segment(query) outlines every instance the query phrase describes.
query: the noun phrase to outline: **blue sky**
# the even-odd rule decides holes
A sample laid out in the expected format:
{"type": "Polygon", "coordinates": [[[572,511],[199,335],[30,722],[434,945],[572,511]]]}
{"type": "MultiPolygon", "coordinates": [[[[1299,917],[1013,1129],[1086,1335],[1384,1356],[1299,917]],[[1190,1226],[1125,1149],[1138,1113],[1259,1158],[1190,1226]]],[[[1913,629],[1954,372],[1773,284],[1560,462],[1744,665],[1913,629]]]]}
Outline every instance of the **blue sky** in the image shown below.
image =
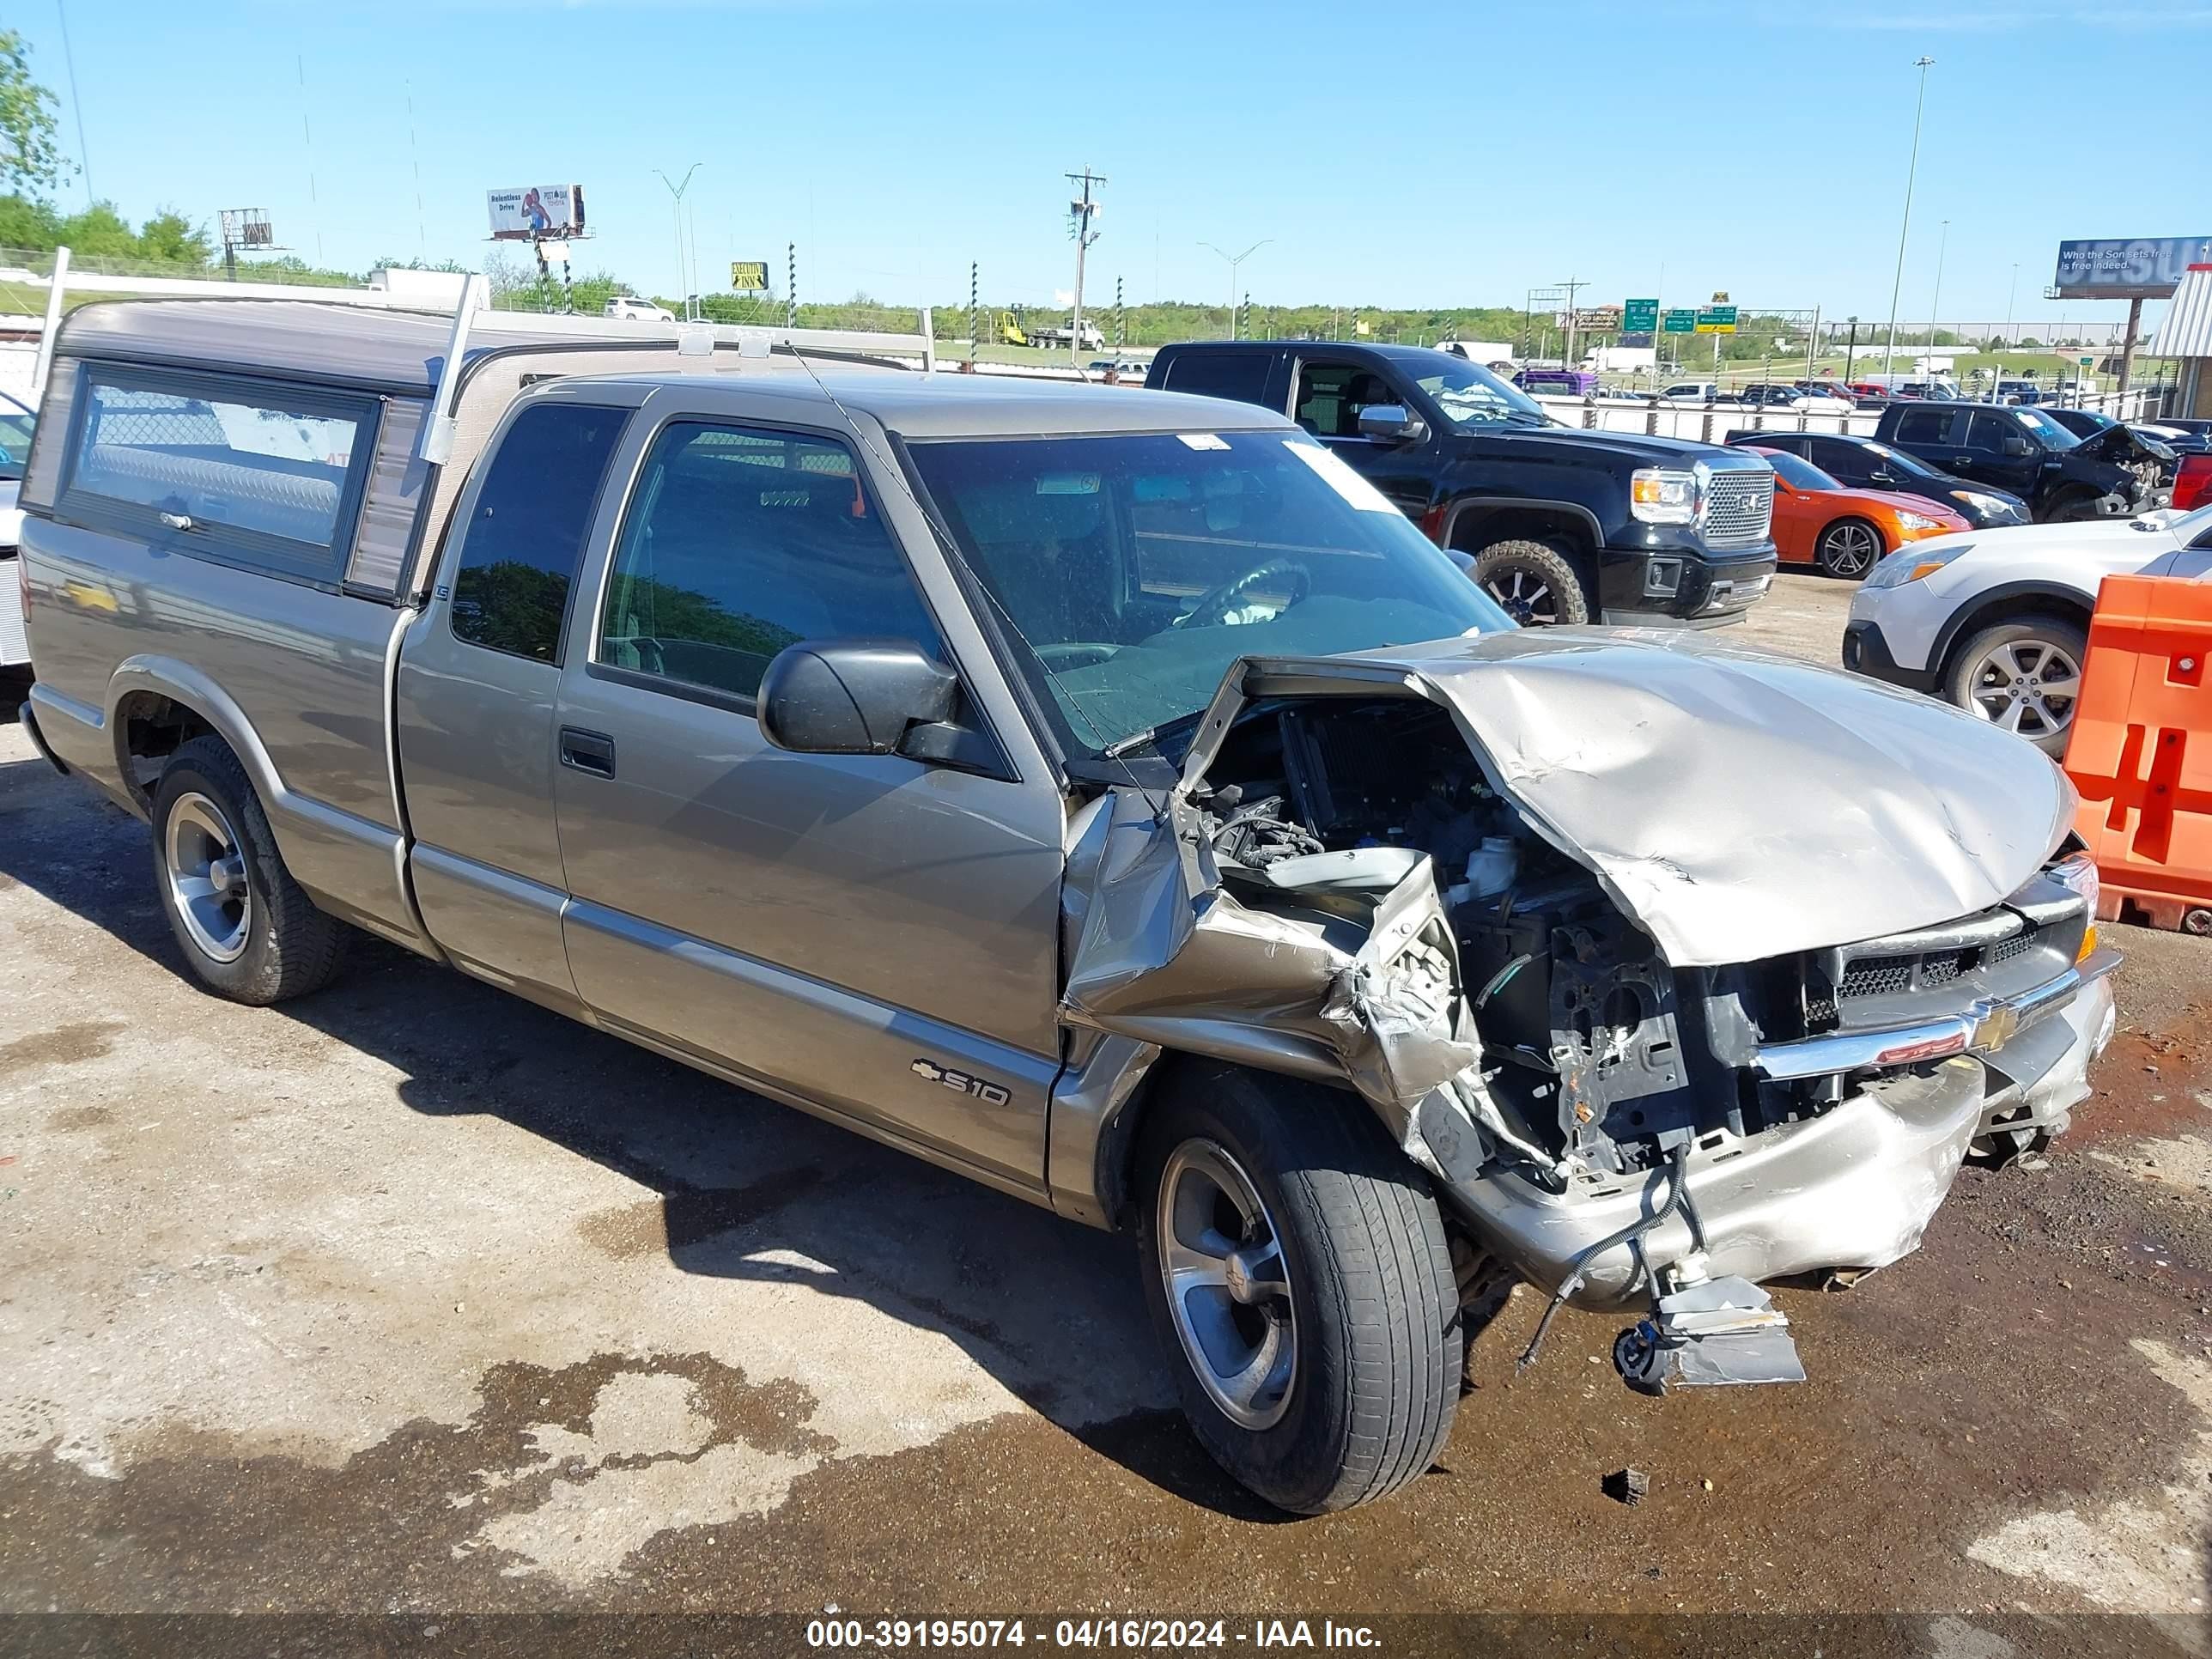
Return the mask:
{"type": "Polygon", "coordinates": [[[1045,301],[1073,284],[1063,172],[1089,164],[1109,177],[1088,297],[1225,298],[1229,270],[1201,241],[1235,250],[1272,239],[1243,269],[1255,303],[1516,304],[1531,286],[1582,277],[1589,302],[1644,295],[1887,316],[1920,53],[1934,56],[1901,316],[1925,319],[1935,297],[1940,220],[1950,220],[1940,304],[1945,321],[2002,319],[2017,262],[2019,317],[2120,319],[2122,308],[2042,301],[2061,236],[2185,235],[2212,230],[2212,190],[2193,164],[2212,110],[2212,6],[2180,0],[1762,0],[1482,5],[1125,4],[1074,11],[975,0],[921,6],[882,0],[17,0],[7,21],[27,34],[74,152],[81,115],[92,185],[135,217],[167,204],[211,222],[222,206],[266,205],[283,240],[313,261],[360,268],[381,255],[482,259],[487,187],[581,181],[598,239],[578,255],[653,291],[677,286],[671,198],[653,172],[702,164],[690,191],[702,272],[782,252],[799,243],[802,298],[964,298],[969,259],[981,261],[986,301],[1045,301]],[[65,3],[82,108],[70,100],[59,6],[65,3]]]}

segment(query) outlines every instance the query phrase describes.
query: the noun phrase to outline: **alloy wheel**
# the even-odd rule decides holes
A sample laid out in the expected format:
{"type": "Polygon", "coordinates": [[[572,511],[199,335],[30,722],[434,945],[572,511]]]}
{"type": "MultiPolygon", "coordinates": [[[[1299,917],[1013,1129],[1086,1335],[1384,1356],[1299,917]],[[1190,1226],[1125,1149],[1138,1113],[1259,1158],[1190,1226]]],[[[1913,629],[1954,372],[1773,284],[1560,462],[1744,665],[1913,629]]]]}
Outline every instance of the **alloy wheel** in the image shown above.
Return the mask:
{"type": "Polygon", "coordinates": [[[1875,533],[1869,526],[1854,522],[1832,526],[1824,537],[1826,550],[1826,568],[1838,578],[1855,579],[1864,574],[1880,557],[1881,545],[1875,533]]]}
{"type": "Polygon", "coordinates": [[[164,848],[167,878],[174,908],[193,944],[214,962],[234,962],[246,950],[252,917],[252,899],[239,836],[216,803],[204,793],[191,792],[179,796],[169,811],[166,826],[164,848]]]}
{"type": "Polygon", "coordinates": [[[1281,1419],[1288,1407],[1297,1365],[1297,1328],[1279,1230],[1249,1178],[1225,1149],[1209,1139],[1194,1139],[1179,1145],[1163,1168],[1155,1217],[1158,1261],[1170,1318],[1194,1372],[1212,1402],[1234,1423],[1248,1430],[1265,1430],[1281,1419]]]}
{"type": "Polygon", "coordinates": [[[1558,600],[1550,585],[1541,577],[1526,569],[1508,566],[1492,572],[1484,586],[1490,595],[1516,623],[1525,626],[1555,625],[1560,621],[1558,600]]]}
{"type": "Polygon", "coordinates": [[[1993,646],[1975,661],[1968,678],[1970,710],[2005,729],[2030,738],[2056,735],[2070,722],[2081,683],[2081,665],[2069,652],[2050,641],[2030,638],[2004,641],[1993,646]]]}

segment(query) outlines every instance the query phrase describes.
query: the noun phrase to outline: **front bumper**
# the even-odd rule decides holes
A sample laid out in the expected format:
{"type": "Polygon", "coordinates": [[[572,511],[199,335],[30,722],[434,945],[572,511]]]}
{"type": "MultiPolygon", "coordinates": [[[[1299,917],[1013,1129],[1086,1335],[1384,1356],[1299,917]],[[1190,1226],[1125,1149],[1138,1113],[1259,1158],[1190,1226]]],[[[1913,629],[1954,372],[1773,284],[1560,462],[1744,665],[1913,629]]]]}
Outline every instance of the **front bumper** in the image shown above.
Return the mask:
{"type": "Polygon", "coordinates": [[[1737,622],[1768,591],[1778,564],[1771,544],[1745,556],[1711,555],[1687,546],[1656,548],[1607,548],[1598,555],[1600,619],[1607,624],[1709,628],[1737,622]]]}
{"type": "Polygon", "coordinates": [[[1907,668],[1898,662],[1879,623],[1868,619],[1854,619],[1846,623],[1841,650],[1842,665],[1847,670],[1923,694],[1932,694],[1936,690],[1940,677],[1934,670],[1907,668]]]}
{"type": "MultiPolygon", "coordinates": [[[[1711,1274],[1757,1281],[1823,1268],[1877,1268],[1911,1253],[1953,1182],[1981,1121],[1986,1089],[1983,1062],[1957,1056],[1926,1070],[1879,1080],[1819,1116],[1741,1138],[1723,1131],[1701,1137],[1687,1162],[1686,1186],[1711,1274]]],[[[1513,1171],[1452,1183],[1448,1194],[1479,1237],[1522,1274],[1548,1292],[1562,1284],[1583,1251],[1664,1204],[1669,1176],[1661,1169],[1553,1193],[1513,1171]]],[[[1649,1304],[1653,1294],[1651,1271],[1689,1258],[1698,1246],[1688,1217],[1680,1209],[1632,1243],[1617,1246],[1590,1261],[1571,1304],[1601,1310],[1649,1304]]]]}
{"type": "MultiPolygon", "coordinates": [[[[1913,1250],[1972,1144],[1994,1128],[2063,1128],[2067,1110],[2087,1092],[2086,1069],[2111,1036],[2114,1018],[2108,976],[2119,955],[2106,949],[2033,989],[1923,1024],[1767,1045],[1758,1054],[1759,1068],[1774,1079],[1861,1074],[1868,1068],[1892,1067],[1819,1116],[1741,1136],[1720,1130],[1699,1137],[1686,1162],[1687,1204],[1655,1228],[1590,1260],[1571,1302],[1587,1308],[1619,1308],[1651,1298],[1654,1273],[1704,1250],[1703,1272],[1757,1281],[1815,1270],[1884,1267],[1913,1250]]],[[[1583,1254],[1665,1203],[1669,1176],[1657,1168],[1634,1176],[1583,1176],[1558,1193],[1508,1170],[1451,1183],[1448,1192],[1479,1236],[1520,1273],[1548,1291],[1567,1281],[1583,1254]]]]}

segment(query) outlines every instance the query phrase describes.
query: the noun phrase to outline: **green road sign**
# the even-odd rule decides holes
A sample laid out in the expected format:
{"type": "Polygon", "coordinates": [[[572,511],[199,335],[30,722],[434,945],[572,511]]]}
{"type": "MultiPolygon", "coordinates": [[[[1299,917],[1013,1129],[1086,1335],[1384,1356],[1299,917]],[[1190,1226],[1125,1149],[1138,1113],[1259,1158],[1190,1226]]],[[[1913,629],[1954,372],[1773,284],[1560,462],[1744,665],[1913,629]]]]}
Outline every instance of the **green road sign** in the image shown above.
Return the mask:
{"type": "Polygon", "coordinates": [[[1651,333],[1658,327],[1658,301],[1653,299],[1630,299],[1624,302],[1620,327],[1622,331],[1634,333],[1651,333]]]}
{"type": "Polygon", "coordinates": [[[1737,307],[1733,305],[1716,305],[1698,309],[1696,313],[1695,331],[1698,333],[1735,333],[1737,328],[1737,307]]]}
{"type": "Polygon", "coordinates": [[[2078,362],[2081,367],[2087,368],[2091,367],[2094,361],[2092,357],[2084,356],[2079,358],[2078,362]]]}
{"type": "Polygon", "coordinates": [[[1697,313],[1692,308],[1669,309],[1663,313],[1662,330],[1666,333],[1685,334],[1696,332],[1697,313]]]}

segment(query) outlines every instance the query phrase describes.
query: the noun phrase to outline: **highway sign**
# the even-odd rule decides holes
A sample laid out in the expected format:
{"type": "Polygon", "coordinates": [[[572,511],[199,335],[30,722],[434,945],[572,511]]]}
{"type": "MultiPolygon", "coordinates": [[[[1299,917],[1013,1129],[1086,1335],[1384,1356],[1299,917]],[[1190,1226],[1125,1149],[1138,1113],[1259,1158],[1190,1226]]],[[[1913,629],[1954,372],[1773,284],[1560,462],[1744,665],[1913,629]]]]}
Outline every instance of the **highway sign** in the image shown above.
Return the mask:
{"type": "Polygon", "coordinates": [[[2078,361],[2081,367],[2087,368],[2092,366],[2094,360],[2091,356],[2085,356],[2079,357],[2078,361]]]}
{"type": "Polygon", "coordinates": [[[1656,299],[1628,299],[1623,305],[1620,325],[1624,331],[1636,333],[1650,333],[1657,329],[1658,303],[1656,299]]]}
{"type": "Polygon", "coordinates": [[[1716,305],[1700,308],[1696,313],[1695,333],[1735,333],[1737,329],[1737,307],[1733,305],[1716,305]]]}
{"type": "Polygon", "coordinates": [[[1662,315],[1662,331],[1668,333],[1692,333],[1696,331],[1697,312],[1691,308],[1668,309],[1662,315]]]}

